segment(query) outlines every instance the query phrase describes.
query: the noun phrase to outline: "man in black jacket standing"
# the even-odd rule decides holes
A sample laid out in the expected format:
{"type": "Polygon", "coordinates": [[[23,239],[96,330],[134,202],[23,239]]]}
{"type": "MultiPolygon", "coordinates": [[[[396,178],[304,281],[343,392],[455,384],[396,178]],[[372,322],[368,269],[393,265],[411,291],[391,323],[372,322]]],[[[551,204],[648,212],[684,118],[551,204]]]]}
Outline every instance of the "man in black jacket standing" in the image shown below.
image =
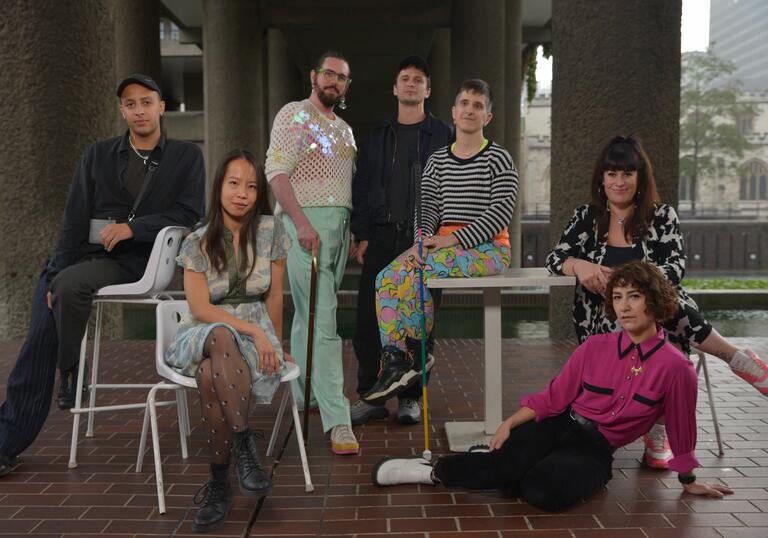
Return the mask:
{"type": "MultiPolygon", "coordinates": [[[[409,56],[401,61],[397,67],[393,93],[398,101],[398,111],[375,128],[360,149],[353,185],[353,210],[351,220],[351,228],[357,247],[356,259],[362,266],[358,295],[356,327],[353,343],[358,363],[358,381],[357,392],[361,396],[369,390],[376,381],[381,350],[375,302],[375,282],[377,274],[390,262],[414,243],[415,207],[419,190],[414,178],[419,178],[428,158],[434,151],[451,143],[454,137],[452,128],[425,110],[425,101],[430,93],[430,70],[425,60],[417,56],[409,56]]],[[[399,394],[398,423],[415,424],[421,420],[420,398],[421,390],[418,384],[399,394]]],[[[352,426],[364,424],[369,420],[388,418],[388,412],[384,406],[373,406],[360,399],[350,407],[352,426]]]]}
{"type": "Polygon", "coordinates": [[[156,235],[161,228],[172,225],[191,227],[202,216],[204,205],[204,168],[202,154],[194,144],[167,139],[161,131],[160,119],[166,108],[157,82],[145,75],[134,74],[122,81],[117,90],[120,111],[128,126],[125,135],[93,143],[80,158],[69,193],[54,252],[43,270],[33,298],[32,314],[27,336],[8,381],[6,399],[0,410],[0,477],[9,473],[18,460],[18,455],[33,442],[45,422],[50,406],[57,364],[62,373],[58,402],[61,409],[74,407],[80,345],[90,313],[93,294],[101,287],[139,280],[144,272],[156,235]]]}

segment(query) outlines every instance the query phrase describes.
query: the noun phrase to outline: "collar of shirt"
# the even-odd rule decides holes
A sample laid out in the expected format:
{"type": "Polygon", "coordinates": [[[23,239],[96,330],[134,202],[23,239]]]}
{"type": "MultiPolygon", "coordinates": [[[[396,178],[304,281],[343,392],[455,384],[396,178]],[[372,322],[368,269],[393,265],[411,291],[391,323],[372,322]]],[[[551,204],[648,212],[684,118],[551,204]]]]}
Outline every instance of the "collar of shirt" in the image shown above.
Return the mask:
{"type": "MultiPolygon", "coordinates": [[[[161,131],[161,137],[156,146],[149,155],[159,157],[165,149],[166,142],[166,138],[165,133],[161,131]]],[[[130,130],[126,130],[126,131],[121,140],[118,151],[121,153],[129,151],[132,151],[129,140],[130,130]]]]}
{"type": "Polygon", "coordinates": [[[617,340],[617,346],[619,361],[626,356],[634,349],[637,349],[641,361],[644,362],[657,351],[662,348],[667,339],[666,332],[658,323],[656,326],[657,330],[656,335],[640,343],[633,343],[626,330],[621,331],[617,340]]]}

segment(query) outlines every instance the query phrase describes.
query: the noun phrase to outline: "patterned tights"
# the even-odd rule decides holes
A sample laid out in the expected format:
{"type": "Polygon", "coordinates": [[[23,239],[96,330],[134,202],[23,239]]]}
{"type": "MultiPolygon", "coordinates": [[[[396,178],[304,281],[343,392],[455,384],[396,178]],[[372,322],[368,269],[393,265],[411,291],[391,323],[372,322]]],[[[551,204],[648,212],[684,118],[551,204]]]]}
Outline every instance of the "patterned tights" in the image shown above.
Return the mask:
{"type": "Polygon", "coordinates": [[[226,327],[218,326],[213,328],[206,339],[203,350],[203,358],[196,375],[197,383],[200,394],[203,426],[210,436],[208,442],[211,452],[212,462],[216,464],[229,464],[233,433],[244,431],[248,428],[248,414],[251,389],[251,376],[248,364],[242,355],[233,335],[226,327]]]}

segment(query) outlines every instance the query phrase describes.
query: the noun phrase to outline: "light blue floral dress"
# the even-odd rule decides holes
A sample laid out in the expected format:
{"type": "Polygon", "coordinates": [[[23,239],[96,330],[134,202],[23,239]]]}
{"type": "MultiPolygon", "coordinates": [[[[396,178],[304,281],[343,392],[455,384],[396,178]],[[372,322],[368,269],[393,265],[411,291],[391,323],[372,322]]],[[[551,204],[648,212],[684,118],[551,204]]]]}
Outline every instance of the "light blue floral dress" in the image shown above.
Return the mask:
{"type": "MultiPolygon", "coordinates": [[[[214,269],[201,247],[201,241],[208,226],[200,227],[185,238],[176,261],[184,269],[204,273],[207,280],[211,303],[242,319],[261,327],[273,345],[282,365],[283,353],[280,341],[276,334],[262,297],[269,289],[271,280],[270,264],[274,260],[286,258],[291,244],[280,218],[261,216],[257,235],[255,268],[249,277],[250,264],[245,272],[238,270],[235,264],[231,233],[226,228],[224,235],[227,260],[227,271],[221,275],[214,269]]],[[[201,323],[190,314],[182,320],[176,337],[166,352],[165,358],[168,365],[184,376],[194,377],[203,358],[204,343],[211,330],[218,325],[229,328],[235,336],[240,350],[249,366],[252,380],[252,403],[259,404],[270,402],[280,383],[280,375],[265,375],[260,372],[258,354],[251,337],[238,334],[231,326],[225,323],[201,323]]],[[[249,248],[248,259],[253,259],[253,254],[249,248]]]]}

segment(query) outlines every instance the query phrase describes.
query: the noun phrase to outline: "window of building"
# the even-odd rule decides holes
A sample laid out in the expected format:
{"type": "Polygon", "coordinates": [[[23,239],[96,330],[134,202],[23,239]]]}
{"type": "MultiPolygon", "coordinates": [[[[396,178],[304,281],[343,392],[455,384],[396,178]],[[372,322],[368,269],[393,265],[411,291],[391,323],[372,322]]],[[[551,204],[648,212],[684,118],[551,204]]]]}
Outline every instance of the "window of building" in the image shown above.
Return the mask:
{"type": "Polygon", "coordinates": [[[751,116],[742,116],[739,121],[740,131],[742,135],[748,135],[753,134],[754,130],[754,117],[750,115],[751,116]]]}
{"type": "Polygon", "coordinates": [[[679,186],[679,200],[684,201],[691,201],[694,197],[694,188],[689,177],[684,175],[680,177],[679,186]]]}
{"type": "Polygon", "coordinates": [[[762,161],[754,160],[745,165],[742,169],[740,180],[740,200],[768,200],[768,165],[762,161]]]}

